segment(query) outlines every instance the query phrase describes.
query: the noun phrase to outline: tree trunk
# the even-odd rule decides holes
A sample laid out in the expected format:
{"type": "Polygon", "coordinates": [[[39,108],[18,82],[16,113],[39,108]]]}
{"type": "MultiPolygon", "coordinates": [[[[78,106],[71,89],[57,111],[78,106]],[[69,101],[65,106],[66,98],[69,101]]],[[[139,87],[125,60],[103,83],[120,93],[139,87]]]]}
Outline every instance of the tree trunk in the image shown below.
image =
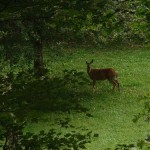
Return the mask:
{"type": "Polygon", "coordinates": [[[44,76],[45,68],[44,69],[43,54],[43,45],[41,41],[39,40],[38,40],[34,42],[34,65],[35,75],[39,77],[44,76]]]}
{"type": "Polygon", "coordinates": [[[12,49],[13,45],[7,42],[4,42],[4,57],[5,61],[8,61],[12,59],[12,49]]]}

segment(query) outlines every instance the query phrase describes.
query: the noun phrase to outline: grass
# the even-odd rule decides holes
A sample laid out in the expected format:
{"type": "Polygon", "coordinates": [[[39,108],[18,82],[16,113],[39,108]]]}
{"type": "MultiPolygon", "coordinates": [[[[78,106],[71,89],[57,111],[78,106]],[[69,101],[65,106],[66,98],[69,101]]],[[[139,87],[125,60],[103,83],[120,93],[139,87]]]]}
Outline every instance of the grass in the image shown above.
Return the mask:
{"type": "MultiPolygon", "coordinates": [[[[150,92],[150,52],[149,48],[91,48],[76,48],[68,49],[70,48],[61,50],[59,56],[56,52],[50,53],[46,49],[45,59],[46,65],[49,70],[49,76],[52,81],[54,77],[62,77],[64,69],[70,70],[73,69],[83,72],[85,77],[87,78],[85,60],[89,61],[94,58],[93,68],[101,68],[114,67],[118,71],[121,88],[121,92],[111,92],[111,85],[106,81],[97,82],[96,87],[97,87],[95,92],[92,91],[91,85],[87,84],[74,89],[70,86],[62,90],[56,89],[55,93],[52,94],[51,89],[51,85],[47,86],[48,93],[46,96],[36,97],[37,101],[37,105],[29,109],[28,116],[37,117],[39,121],[38,123],[32,123],[27,126],[26,131],[38,133],[41,129],[47,131],[52,128],[55,128],[58,132],[67,133],[72,130],[75,130],[81,133],[86,129],[92,132],[92,142],[85,145],[88,150],[103,150],[107,148],[114,148],[116,144],[128,144],[132,143],[136,144],[137,141],[145,138],[147,132],[150,128],[149,124],[145,123],[142,119],[135,124],[132,120],[135,114],[139,113],[143,109],[143,104],[141,101],[141,97],[145,94],[150,92]],[[71,125],[66,127],[59,121],[69,118],[67,125],[71,125]],[[67,102],[71,100],[74,93],[73,105],[67,102]],[[62,111],[64,107],[68,111],[62,111]],[[55,110],[55,105],[57,106],[55,110]]],[[[42,95],[45,91],[44,87],[40,92],[36,90],[37,86],[34,86],[35,91],[33,91],[32,95],[37,94],[42,95]]],[[[58,80],[57,84],[59,84],[58,80]]]]}
{"type": "MultiPolygon", "coordinates": [[[[112,93],[110,88],[110,84],[105,81],[97,83],[97,90],[93,93],[90,86],[86,86],[86,89],[81,89],[84,91],[88,91],[92,96],[79,97],[78,100],[84,106],[88,108],[93,117],[88,117],[81,113],[76,113],[72,110],[69,114],[67,113],[59,113],[59,114],[51,112],[43,113],[41,115],[41,119],[46,118],[47,119],[46,123],[41,121],[38,125],[31,124],[27,130],[32,130],[36,132],[41,129],[48,130],[47,128],[50,128],[49,124],[54,123],[56,118],[63,118],[67,117],[71,118],[71,123],[75,126],[82,126],[82,128],[87,128],[100,136],[93,139],[92,143],[87,144],[87,149],[92,150],[96,150],[108,148],[108,147],[113,148],[116,144],[120,143],[135,143],[139,140],[145,138],[146,134],[149,129],[149,124],[144,123],[143,120],[139,121],[136,125],[132,122],[133,116],[139,112],[143,107],[140,101],[140,97],[146,93],[150,92],[149,82],[150,76],[150,53],[149,49],[144,49],[115,49],[117,50],[109,49],[91,49],[93,50],[85,49],[75,49],[70,52],[66,51],[66,52],[62,58],[58,57],[57,61],[54,61],[49,64],[48,65],[53,74],[58,76],[60,72],[61,73],[63,69],[77,69],[75,70],[86,72],[86,65],[84,61],[94,59],[93,67],[96,68],[114,67],[119,73],[119,78],[121,85],[121,92],[112,93]]],[[[63,132],[67,132],[65,128],[56,127],[63,132]]]]}

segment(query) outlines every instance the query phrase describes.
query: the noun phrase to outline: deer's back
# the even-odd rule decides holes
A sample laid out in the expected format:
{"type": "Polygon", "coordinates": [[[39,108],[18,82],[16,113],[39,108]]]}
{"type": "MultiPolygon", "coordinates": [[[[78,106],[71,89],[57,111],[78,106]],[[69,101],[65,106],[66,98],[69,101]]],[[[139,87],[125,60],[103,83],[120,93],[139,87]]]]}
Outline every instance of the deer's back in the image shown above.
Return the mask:
{"type": "Polygon", "coordinates": [[[104,80],[108,79],[109,80],[113,78],[117,77],[118,74],[117,73],[113,68],[107,68],[105,69],[92,69],[89,74],[90,78],[93,80],[104,80]]]}

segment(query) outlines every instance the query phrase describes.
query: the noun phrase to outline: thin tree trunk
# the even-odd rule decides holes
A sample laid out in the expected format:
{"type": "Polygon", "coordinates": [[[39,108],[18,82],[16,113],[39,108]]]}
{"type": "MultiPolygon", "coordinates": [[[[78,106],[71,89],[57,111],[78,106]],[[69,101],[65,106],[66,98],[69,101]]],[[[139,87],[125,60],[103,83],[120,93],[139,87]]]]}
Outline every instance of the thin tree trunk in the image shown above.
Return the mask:
{"type": "Polygon", "coordinates": [[[4,55],[4,59],[7,61],[12,59],[12,52],[11,54],[12,45],[11,45],[7,43],[8,44],[4,44],[4,51],[5,51],[4,55]]]}
{"type": "Polygon", "coordinates": [[[45,68],[44,69],[43,55],[43,45],[41,41],[39,40],[38,40],[34,42],[34,65],[35,75],[37,75],[39,77],[44,76],[45,68]]]}

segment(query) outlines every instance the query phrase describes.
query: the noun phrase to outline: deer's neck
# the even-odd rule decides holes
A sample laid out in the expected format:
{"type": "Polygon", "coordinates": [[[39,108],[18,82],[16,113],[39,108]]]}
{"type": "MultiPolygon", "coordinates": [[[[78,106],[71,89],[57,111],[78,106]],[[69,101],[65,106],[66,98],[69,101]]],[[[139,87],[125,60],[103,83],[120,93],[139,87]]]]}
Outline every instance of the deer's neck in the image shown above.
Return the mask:
{"type": "Polygon", "coordinates": [[[91,67],[87,67],[87,72],[89,75],[92,69],[91,67]]]}

